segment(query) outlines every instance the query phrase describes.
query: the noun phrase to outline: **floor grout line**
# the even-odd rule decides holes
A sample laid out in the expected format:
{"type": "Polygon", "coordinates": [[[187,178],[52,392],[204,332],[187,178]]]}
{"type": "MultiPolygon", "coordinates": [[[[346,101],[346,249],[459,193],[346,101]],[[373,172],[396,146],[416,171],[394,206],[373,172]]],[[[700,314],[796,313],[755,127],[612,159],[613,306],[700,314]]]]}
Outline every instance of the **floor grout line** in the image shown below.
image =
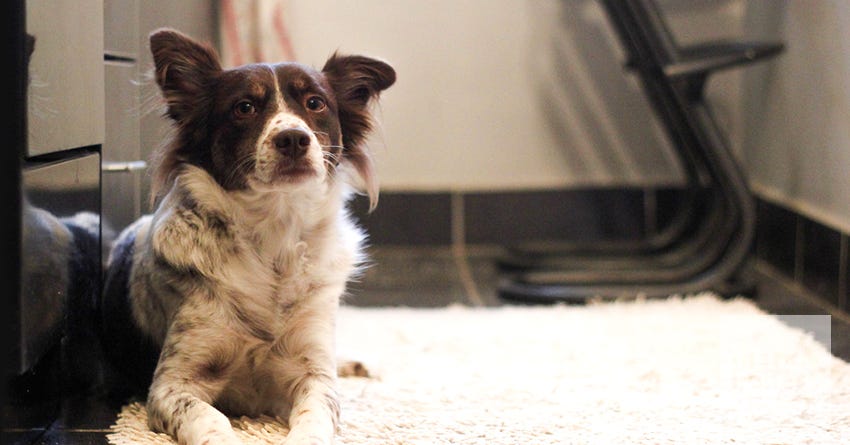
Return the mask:
{"type": "Polygon", "coordinates": [[[837,299],[839,309],[847,311],[849,309],[847,304],[848,270],[848,236],[840,232],[839,251],[838,301],[837,299]]]}
{"type": "Polygon", "coordinates": [[[452,254],[456,264],[461,282],[465,290],[467,297],[473,306],[484,306],[483,300],[479,292],[470,268],[466,251],[465,234],[465,220],[463,196],[460,192],[453,192],[451,196],[451,222],[452,254]]]}
{"type": "Polygon", "coordinates": [[[794,281],[798,283],[802,283],[803,279],[805,259],[805,245],[803,221],[801,217],[797,216],[795,220],[794,259],[794,281]]]}

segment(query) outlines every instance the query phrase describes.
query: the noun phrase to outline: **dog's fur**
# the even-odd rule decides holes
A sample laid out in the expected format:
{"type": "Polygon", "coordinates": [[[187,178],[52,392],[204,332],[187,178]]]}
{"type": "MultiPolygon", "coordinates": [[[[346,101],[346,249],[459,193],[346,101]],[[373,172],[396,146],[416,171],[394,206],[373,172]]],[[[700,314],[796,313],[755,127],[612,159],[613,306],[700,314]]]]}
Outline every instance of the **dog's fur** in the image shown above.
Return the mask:
{"type": "Polygon", "coordinates": [[[395,71],[385,62],[361,56],[331,55],[321,72],[296,63],[256,64],[224,70],[214,49],[172,29],[159,29],[149,36],[155,67],[154,74],[175,127],[173,139],[161,149],[154,167],[152,191],[157,210],[124,230],[115,243],[108,262],[101,321],[108,355],[136,384],[150,384],[146,399],[151,428],[175,436],[180,443],[204,445],[239,443],[225,414],[278,416],[290,422],[289,444],[323,444],[332,442],[339,413],[335,384],[337,371],[334,344],[335,314],[346,284],[362,260],[364,235],[347,214],[346,203],[355,186],[367,192],[374,207],[378,193],[371,161],[363,143],[372,126],[368,106],[395,81],[395,71]]]}

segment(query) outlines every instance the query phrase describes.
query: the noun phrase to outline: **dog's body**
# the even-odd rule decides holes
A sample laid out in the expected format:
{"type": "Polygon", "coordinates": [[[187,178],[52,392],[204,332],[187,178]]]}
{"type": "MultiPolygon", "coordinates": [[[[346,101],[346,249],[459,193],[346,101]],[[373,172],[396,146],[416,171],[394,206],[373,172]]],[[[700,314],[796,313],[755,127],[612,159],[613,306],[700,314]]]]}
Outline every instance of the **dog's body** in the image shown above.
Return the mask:
{"type": "Polygon", "coordinates": [[[272,414],[289,420],[291,431],[286,443],[331,443],[340,411],[335,392],[336,363],[334,345],[335,313],[347,282],[360,264],[364,235],[348,216],[346,204],[354,177],[364,184],[374,204],[376,190],[369,157],[361,144],[371,127],[366,106],[395,81],[393,68],[380,61],[357,56],[332,56],[321,72],[297,64],[253,65],[222,71],[215,51],[175,31],[161,30],[150,35],[157,80],[177,130],[173,142],[165,146],[154,173],[153,189],[158,203],[155,213],[136,222],[119,236],[110,256],[102,309],[108,355],[143,384],[152,377],[147,397],[151,428],[169,433],[185,444],[239,443],[223,413],[245,415],[272,414]],[[155,369],[143,362],[157,359],[155,369]]]}

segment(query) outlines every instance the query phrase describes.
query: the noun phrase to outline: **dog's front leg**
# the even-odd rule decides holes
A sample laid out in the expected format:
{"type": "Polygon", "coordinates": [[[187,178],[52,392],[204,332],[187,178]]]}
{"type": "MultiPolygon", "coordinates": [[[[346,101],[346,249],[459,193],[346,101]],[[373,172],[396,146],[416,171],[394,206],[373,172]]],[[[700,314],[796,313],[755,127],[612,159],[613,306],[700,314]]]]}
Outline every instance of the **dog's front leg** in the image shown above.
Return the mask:
{"type": "Polygon", "coordinates": [[[285,442],[286,445],[330,445],[334,440],[340,413],[336,384],[335,338],[334,334],[335,300],[318,298],[314,298],[309,306],[293,312],[289,327],[289,332],[282,336],[279,343],[272,349],[279,361],[273,364],[276,374],[282,378],[279,382],[284,398],[291,403],[288,413],[281,412],[280,414],[289,416],[290,432],[285,442]]]}
{"type": "Polygon", "coordinates": [[[333,442],[339,417],[339,404],[336,390],[335,369],[331,367],[318,372],[314,371],[308,372],[297,384],[294,389],[293,404],[289,419],[290,432],[286,440],[286,445],[329,445],[333,442]]]}
{"type": "Polygon", "coordinates": [[[221,394],[232,370],[233,363],[238,362],[239,349],[232,339],[213,329],[195,329],[175,333],[173,327],[167,338],[149,391],[147,405],[150,427],[156,431],[165,432],[175,438],[182,445],[229,445],[241,443],[230,426],[229,418],[212,406],[213,401],[221,394]]]}

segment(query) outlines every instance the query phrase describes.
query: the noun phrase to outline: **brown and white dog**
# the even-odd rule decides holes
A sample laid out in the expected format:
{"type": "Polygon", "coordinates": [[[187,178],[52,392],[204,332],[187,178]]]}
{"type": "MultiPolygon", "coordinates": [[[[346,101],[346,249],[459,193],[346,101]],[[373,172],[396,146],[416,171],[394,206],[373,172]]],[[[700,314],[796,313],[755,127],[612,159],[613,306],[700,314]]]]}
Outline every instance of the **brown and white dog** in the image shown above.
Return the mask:
{"type": "Polygon", "coordinates": [[[149,36],[156,78],[175,128],[173,138],[161,150],[154,166],[152,190],[157,210],[124,230],[115,243],[108,262],[104,294],[100,305],[102,330],[107,355],[135,384],[150,385],[146,396],[151,429],[170,434],[183,444],[211,445],[239,443],[225,414],[254,416],[267,413],[289,420],[288,444],[327,444],[333,441],[340,411],[335,390],[337,368],[334,344],[335,315],[346,284],[361,263],[364,235],[348,214],[346,203],[356,189],[365,190],[374,206],[378,195],[371,159],[362,143],[372,127],[369,105],[395,81],[395,71],[385,62],[361,56],[332,55],[320,71],[297,63],[255,64],[224,70],[214,49],[172,29],[159,29],[149,36]]]}

